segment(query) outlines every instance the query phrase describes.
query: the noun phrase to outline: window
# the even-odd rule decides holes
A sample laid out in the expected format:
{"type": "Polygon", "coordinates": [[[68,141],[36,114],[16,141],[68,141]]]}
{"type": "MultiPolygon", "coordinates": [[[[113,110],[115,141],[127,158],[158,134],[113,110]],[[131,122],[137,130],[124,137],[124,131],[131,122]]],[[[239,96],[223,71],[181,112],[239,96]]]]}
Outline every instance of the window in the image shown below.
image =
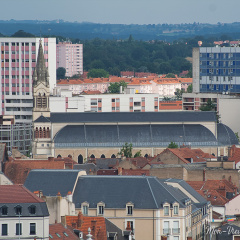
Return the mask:
{"type": "Polygon", "coordinates": [[[133,232],[134,228],[134,222],[132,221],[127,221],[126,224],[126,230],[130,231],[131,229],[133,232]]]}
{"type": "Polygon", "coordinates": [[[103,215],[104,213],[104,206],[98,206],[98,215],[103,215]]]}
{"type": "Polygon", "coordinates": [[[21,206],[17,206],[16,205],[15,210],[16,215],[21,215],[22,213],[22,207],[21,206]]]}
{"type": "Polygon", "coordinates": [[[133,206],[127,206],[127,215],[132,215],[133,213],[133,206]]]}
{"type": "Polygon", "coordinates": [[[36,223],[30,223],[30,235],[35,235],[36,233],[36,223]]]}
{"type": "Polygon", "coordinates": [[[174,206],[174,215],[178,215],[178,206],[174,206]]]}
{"type": "Polygon", "coordinates": [[[82,209],[83,215],[88,215],[88,206],[86,205],[84,205],[82,209]]]}
{"type": "Polygon", "coordinates": [[[29,207],[29,213],[32,214],[36,214],[36,206],[33,205],[29,207]]]}
{"type": "Polygon", "coordinates": [[[115,102],[115,99],[113,97],[112,102],[115,102]]]}
{"type": "Polygon", "coordinates": [[[20,223],[21,224],[17,223],[16,226],[16,235],[22,235],[22,224],[20,223]]]}
{"type": "Polygon", "coordinates": [[[6,224],[2,224],[2,230],[1,235],[3,236],[7,236],[8,234],[8,225],[6,224]]]}
{"type": "Polygon", "coordinates": [[[169,215],[169,206],[164,206],[164,216],[165,216],[169,215]]]}
{"type": "Polygon", "coordinates": [[[179,221],[173,221],[173,230],[172,228],[173,234],[179,234],[180,232],[179,225],[179,221]]]}
{"type": "Polygon", "coordinates": [[[2,215],[6,216],[8,213],[8,208],[5,206],[4,205],[1,209],[1,215],[2,215]]]}
{"type": "Polygon", "coordinates": [[[170,234],[169,221],[164,221],[163,232],[165,234],[170,234]]]}

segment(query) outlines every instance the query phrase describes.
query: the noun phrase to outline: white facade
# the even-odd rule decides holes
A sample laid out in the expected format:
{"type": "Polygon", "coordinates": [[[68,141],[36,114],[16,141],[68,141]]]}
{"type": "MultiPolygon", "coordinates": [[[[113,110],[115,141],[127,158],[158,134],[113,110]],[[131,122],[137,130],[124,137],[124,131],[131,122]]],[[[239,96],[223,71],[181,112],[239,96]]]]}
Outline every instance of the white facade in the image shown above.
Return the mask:
{"type": "Polygon", "coordinates": [[[0,109],[0,115],[14,115],[17,122],[32,122],[32,109],[33,105],[32,100],[33,99],[32,92],[32,77],[33,71],[36,66],[39,45],[39,41],[42,40],[44,48],[45,63],[48,68],[49,74],[49,82],[51,91],[55,85],[56,86],[56,38],[0,38],[1,52],[0,59],[1,57],[1,76],[0,74],[1,87],[0,96],[2,100],[2,106],[0,109]]]}
{"type": "Polygon", "coordinates": [[[57,63],[57,68],[62,67],[66,69],[66,76],[70,77],[76,74],[83,74],[83,45],[81,44],[73,44],[70,42],[59,42],[57,45],[57,50],[56,57],[57,55],[57,60],[56,65],[57,63]]]}
{"type": "Polygon", "coordinates": [[[50,112],[144,112],[148,112],[158,111],[159,94],[111,94],[89,95],[82,95],[73,97],[69,97],[69,94],[62,93],[61,96],[54,96],[50,97],[50,112]]]}
{"type": "Polygon", "coordinates": [[[49,239],[49,217],[21,217],[21,215],[19,219],[19,217],[5,218],[1,219],[1,224],[0,222],[1,228],[1,232],[0,239],[18,239],[20,236],[20,239],[36,239],[34,238],[43,239],[49,239]],[[36,229],[35,234],[30,234],[30,224],[35,224],[36,229]],[[3,236],[2,233],[3,224],[7,224],[7,236],[3,236]],[[19,225],[18,224],[20,223],[20,230],[21,236],[17,235],[16,229],[19,225]]]}

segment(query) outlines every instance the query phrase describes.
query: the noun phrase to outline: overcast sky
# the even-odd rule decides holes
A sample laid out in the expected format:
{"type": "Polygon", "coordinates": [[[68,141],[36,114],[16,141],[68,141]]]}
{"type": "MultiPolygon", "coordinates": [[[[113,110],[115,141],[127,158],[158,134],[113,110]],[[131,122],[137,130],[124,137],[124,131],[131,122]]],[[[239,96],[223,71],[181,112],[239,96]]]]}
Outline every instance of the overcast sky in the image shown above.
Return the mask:
{"type": "Polygon", "coordinates": [[[0,7],[1,11],[0,16],[0,20],[8,20],[12,19],[21,20],[47,20],[62,19],[67,21],[90,22],[98,23],[141,24],[184,23],[191,23],[195,22],[206,23],[214,23],[221,22],[225,23],[230,22],[240,22],[240,16],[239,12],[240,6],[240,0],[156,0],[0,0],[0,7]]]}

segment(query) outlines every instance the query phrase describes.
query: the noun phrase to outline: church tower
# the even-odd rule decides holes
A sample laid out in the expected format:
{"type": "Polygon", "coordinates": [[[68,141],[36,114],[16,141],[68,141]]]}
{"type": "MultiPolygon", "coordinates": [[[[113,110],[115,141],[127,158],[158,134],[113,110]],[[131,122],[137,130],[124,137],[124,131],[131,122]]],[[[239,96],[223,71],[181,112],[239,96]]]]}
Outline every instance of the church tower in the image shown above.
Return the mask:
{"type": "Polygon", "coordinates": [[[38,55],[36,67],[33,73],[33,121],[35,121],[38,117],[42,116],[46,117],[50,117],[49,98],[50,94],[49,79],[49,75],[47,67],[45,66],[45,62],[43,49],[41,39],[40,41],[38,55]]]}
{"type": "Polygon", "coordinates": [[[50,156],[52,156],[51,129],[50,115],[49,100],[50,95],[49,76],[48,70],[45,64],[44,54],[42,44],[40,40],[37,62],[36,67],[33,73],[33,131],[32,152],[34,158],[44,158],[50,156]]]}

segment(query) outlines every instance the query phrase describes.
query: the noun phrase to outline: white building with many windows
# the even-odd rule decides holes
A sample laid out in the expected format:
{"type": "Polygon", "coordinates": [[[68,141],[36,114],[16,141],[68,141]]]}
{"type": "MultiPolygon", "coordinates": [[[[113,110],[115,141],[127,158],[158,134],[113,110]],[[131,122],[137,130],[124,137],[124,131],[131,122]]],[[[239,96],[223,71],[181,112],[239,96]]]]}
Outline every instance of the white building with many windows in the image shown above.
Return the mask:
{"type": "Polygon", "coordinates": [[[32,77],[35,66],[36,68],[37,55],[39,47],[39,42],[41,39],[44,52],[45,64],[49,72],[49,84],[51,90],[56,84],[56,38],[0,38],[1,53],[0,57],[1,61],[0,88],[0,97],[2,101],[2,106],[0,109],[0,115],[15,115],[16,122],[32,122],[32,116],[33,99],[32,90],[32,77]]]}
{"type": "Polygon", "coordinates": [[[19,185],[0,185],[0,239],[49,239],[49,215],[46,203],[24,187],[19,185]]]}
{"type": "Polygon", "coordinates": [[[62,67],[66,69],[66,76],[70,77],[76,74],[83,74],[83,44],[73,44],[70,42],[59,42],[57,45],[57,49],[56,54],[57,58],[56,59],[57,68],[62,67]]]}

